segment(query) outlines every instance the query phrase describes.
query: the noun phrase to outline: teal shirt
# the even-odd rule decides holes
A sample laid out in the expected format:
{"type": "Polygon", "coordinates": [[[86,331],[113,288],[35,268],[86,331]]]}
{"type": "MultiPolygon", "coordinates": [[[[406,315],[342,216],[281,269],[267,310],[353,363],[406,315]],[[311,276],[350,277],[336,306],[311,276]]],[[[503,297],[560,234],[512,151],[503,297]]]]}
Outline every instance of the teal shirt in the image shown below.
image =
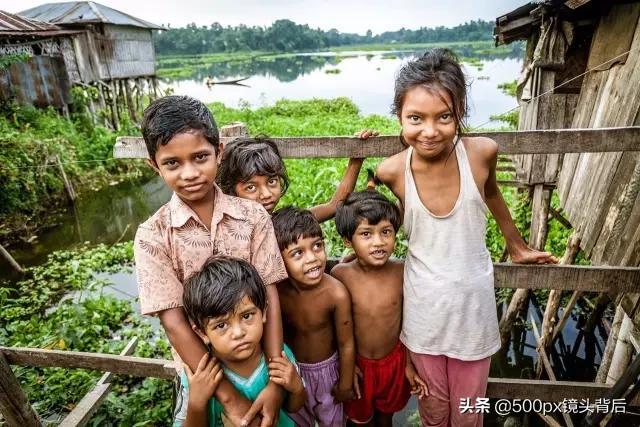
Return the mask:
{"type": "MultiPolygon", "coordinates": [[[[268,368],[263,355],[258,366],[248,378],[243,377],[222,366],[226,377],[242,395],[250,401],[254,401],[260,393],[267,385],[269,381],[268,368]]],[[[222,405],[214,398],[210,398],[208,407],[210,427],[223,427],[221,416],[223,411],[222,405]]],[[[279,416],[278,427],[295,427],[295,424],[283,410],[280,410],[279,416]]],[[[291,350],[285,345],[284,350],[287,357],[297,368],[297,362],[291,350]]],[[[183,387],[188,390],[188,381],[184,371],[181,376],[183,387]]]]}

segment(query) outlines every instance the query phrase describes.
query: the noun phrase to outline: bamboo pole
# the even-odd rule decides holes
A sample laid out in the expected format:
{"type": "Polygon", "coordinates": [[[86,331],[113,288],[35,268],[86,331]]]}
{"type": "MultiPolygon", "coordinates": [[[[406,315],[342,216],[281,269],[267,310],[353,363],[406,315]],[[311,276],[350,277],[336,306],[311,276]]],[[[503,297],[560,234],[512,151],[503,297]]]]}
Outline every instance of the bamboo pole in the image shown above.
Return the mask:
{"type": "MultiPolygon", "coordinates": [[[[557,381],[556,377],[545,349],[540,344],[540,335],[538,331],[535,320],[532,315],[530,319],[532,326],[533,332],[536,340],[537,346],[539,349],[539,355],[542,362],[543,363],[539,363],[544,366],[548,376],[551,381],[557,381]]],[[[563,412],[562,416],[566,423],[568,427],[575,427],[569,414],[563,412]]]]}
{"type": "Polygon", "coordinates": [[[0,413],[9,426],[31,427],[42,426],[38,416],[29,403],[27,398],[5,357],[0,350],[0,413]]]}
{"type": "Polygon", "coordinates": [[[621,324],[610,365],[609,370],[606,376],[606,384],[612,384],[616,382],[624,372],[630,362],[633,350],[633,348],[629,340],[630,331],[633,327],[633,323],[629,317],[625,313],[621,324]]]}
{"type": "Polygon", "coordinates": [[[113,126],[116,131],[120,129],[119,116],[117,98],[117,88],[116,83],[113,79],[109,84],[111,101],[111,110],[112,120],[113,126]]]}
{"type": "Polygon", "coordinates": [[[53,160],[57,165],[61,174],[64,184],[66,190],[70,200],[73,203],[77,197],[76,193],[70,181],[67,176],[60,158],[59,155],[55,155],[53,160]]]}
{"type": "Polygon", "coordinates": [[[20,274],[24,274],[24,271],[20,265],[2,245],[0,245],[0,255],[7,260],[13,269],[20,274]]]}
{"type": "Polygon", "coordinates": [[[137,122],[136,111],[133,101],[132,90],[129,83],[129,79],[124,79],[120,81],[124,90],[126,101],[130,117],[133,123],[137,122]]]}
{"type": "Polygon", "coordinates": [[[609,295],[605,293],[600,293],[597,298],[596,302],[590,315],[583,329],[585,332],[592,333],[597,325],[597,324],[601,322],[606,308],[611,301],[609,295]]]}
{"type": "MultiPolygon", "coordinates": [[[[549,294],[547,305],[545,309],[541,330],[540,348],[547,349],[553,343],[552,338],[557,316],[557,312],[562,298],[562,291],[558,290],[551,290],[549,294]]],[[[578,234],[574,232],[568,240],[566,249],[560,263],[564,265],[573,264],[580,249],[580,238],[578,234]]],[[[538,364],[536,367],[536,374],[540,375],[542,366],[538,364]]]]}
{"type": "MultiPolygon", "coordinates": [[[[530,230],[530,239],[529,246],[535,249],[540,250],[544,249],[548,230],[548,219],[551,196],[551,190],[545,189],[544,185],[539,184],[534,187],[533,195],[532,218],[530,230]]],[[[503,345],[508,342],[513,324],[518,314],[526,308],[529,298],[529,289],[517,289],[514,293],[500,325],[500,334],[503,345]]]]}

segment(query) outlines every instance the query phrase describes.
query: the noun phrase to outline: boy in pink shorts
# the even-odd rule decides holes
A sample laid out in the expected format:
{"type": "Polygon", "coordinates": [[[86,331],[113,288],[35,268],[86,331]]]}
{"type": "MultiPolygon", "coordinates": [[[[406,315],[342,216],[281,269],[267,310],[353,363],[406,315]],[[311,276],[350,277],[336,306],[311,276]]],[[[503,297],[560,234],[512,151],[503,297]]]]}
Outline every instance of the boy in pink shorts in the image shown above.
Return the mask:
{"type": "Polygon", "coordinates": [[[336,227],[347,247],[353,248],[357,259],[336,265],[330,273],[345,284],[351,296],[357,352],[356,370],[362,382],[360,397],[345,404],[345,411],[348,418],[356,424],[372,423],[377,426],[391,426],[393,414],[404,408],[411,394],[417,394],[420,399],[427,394],[426,384],[416,373],[406,353],[406,349],[399,340],[402,318],[403,284],[403,262],[388,259],[393,254],[396,233],[400,225],[400,209],[375,190],[352,193],[338,208],[336,214],[336,227]]]}

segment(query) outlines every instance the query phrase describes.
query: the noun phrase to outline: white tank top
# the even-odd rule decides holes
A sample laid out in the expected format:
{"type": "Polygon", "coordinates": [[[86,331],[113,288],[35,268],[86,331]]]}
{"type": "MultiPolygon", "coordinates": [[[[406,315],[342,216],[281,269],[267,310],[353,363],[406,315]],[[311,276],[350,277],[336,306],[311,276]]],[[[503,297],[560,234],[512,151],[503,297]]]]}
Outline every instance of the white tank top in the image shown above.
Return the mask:
{"type": "Polygon", "coordinates": [[[487,207],[475,184],[463,142],[459,138],[455,148],[460,178],[459,196],[451,212],[443,216],[437,216],[430,212],[420,200],[411,169],[412,148],[408,149],[405,168],[404,226],[409,239],[404,271],[403,323],[401,341],[413,352],[434,355],[443,355],[462,360],[477,360],[485,358],[497,352],[501,346],[499,334],[494,288],[493,264],[485,242],[487,207]]]}

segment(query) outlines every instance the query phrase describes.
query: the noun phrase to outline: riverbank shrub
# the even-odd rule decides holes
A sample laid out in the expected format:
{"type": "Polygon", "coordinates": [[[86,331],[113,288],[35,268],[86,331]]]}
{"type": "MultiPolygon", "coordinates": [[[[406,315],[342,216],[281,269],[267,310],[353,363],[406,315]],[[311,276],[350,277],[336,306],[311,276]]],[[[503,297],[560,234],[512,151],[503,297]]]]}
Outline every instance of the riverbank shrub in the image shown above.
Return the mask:
{"type": "Polygon", "coordinates": [[[101,126],[95,126],[80,113],[68,119],[60,115],[53,109],[40,109],[7,104],[0,113],[0,180],[3,189],[0,193],[0,240],[19,230],[33,227],[50,215],[52,210],[66,204],[67,196],[60,170],[55,160],[56,155],[63,164],[64,170],[75,189],[79,193],[100,188],[111,183],[128,178],[142,177],[148,169],[141,161],[118,162],[113,159],[112,151],[116,136],[140,133],[133,125],[125,121],[120,132],[113,132],[101,126]]]}

